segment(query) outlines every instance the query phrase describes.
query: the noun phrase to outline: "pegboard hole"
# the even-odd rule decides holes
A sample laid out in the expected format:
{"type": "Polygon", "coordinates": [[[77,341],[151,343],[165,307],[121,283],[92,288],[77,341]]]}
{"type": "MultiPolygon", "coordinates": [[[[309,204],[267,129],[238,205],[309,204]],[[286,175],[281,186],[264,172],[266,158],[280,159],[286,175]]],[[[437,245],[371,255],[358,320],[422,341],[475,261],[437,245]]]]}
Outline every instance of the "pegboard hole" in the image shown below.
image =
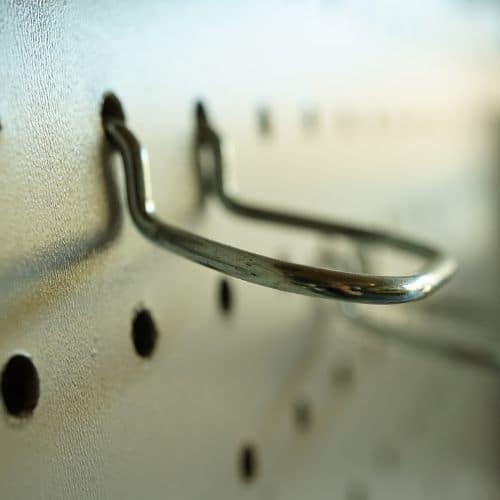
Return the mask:
{"type": "Polygon", "coordinates": [[[202,127],[206,127],[208,124],[208,119],[206,110],[203,102],[201,101],[197,101],[195,105],[195,111],[196,121],[199,128],[202,127]]]}
{"type": "Polygon", "coordinates": [[[229,282],[225,279],[221,279],[219,283],[219,302],[220,310],[225,314],[229,314],[233,307],[233,296],[232,289],[229,282]]]}
{"type": "Polygon", "coordinates": [[[307,132],[313,132],[318,130],[320,122],[319,113],[317,109],[313,107],[308,107],[303,109],[301,114],[301,118],[303,129],[307,132]]]}
{"type": "Polygon", "coordinates": [[[239,464],[240,478],[245,482],[249,482],[253,481],[256,477],[258,472],[258,461],[257,452],[255,446],[251,444],[246,444],[240,449],[239,464]]]}
{"type": "Polygon", "coordinates": [[[2,395],[5,407],[8,413],[19,418],[31,416],[38,403],[40,392],[40,386],[38,373],[36,368],[32,361],[28,356],[20,354],[16,354],[9,359],[2,372],[2,395]]]}
{"type": "Polygon", "coordinates": [[[273,132],[272,119],[271,112],[269,108],[265,106],[262,106],[257,109],[256,118],[257,116],[257,127],[259,134],[263,137],[267,137],[271,136],[273,132]]]}
{"type": "Polygon", "coordinates": [[[137,354],[142,357],[151,357],[155,349],[158,336],[157,330],[153,319],[149,311],[145,309],[143,309],[136,314],[133,320],[132,335],[133,343],[137,354]]]}
{"type": "Polygon", "coordinates": [[[102,103],[101,112],[101,116],[103,125],[111,120],[116,120],[125,121],[125,114],[122,106],[120,101],[116,95],[111,92],[109,92],[104,95],[102,103]]]}
{"type": "Polygon", "coordinates": [[[312,413],[311,404],[307,401],[301,400],[296,402],[293,408],[293,418],[296,429],[300,431],[305,431],[311,428],[312,422],[312,413]]]}
{"type": "Polygon", "coordinates": [[[332,383],[335,387],[340,388],[346,389],[352,386],[354,382],[354,368],[352,364],[347,362],[343,363],[342,362],[333,366],[331,374],[332,374],[332,383]]]}
{"type": "Polygon", "coordinates": [[[370,496],[370,492],[368,486],[362,482],[357,481],[355,482],[351,482],[347,487],[345,497],[346,500],[369,500],[370,496]]]}

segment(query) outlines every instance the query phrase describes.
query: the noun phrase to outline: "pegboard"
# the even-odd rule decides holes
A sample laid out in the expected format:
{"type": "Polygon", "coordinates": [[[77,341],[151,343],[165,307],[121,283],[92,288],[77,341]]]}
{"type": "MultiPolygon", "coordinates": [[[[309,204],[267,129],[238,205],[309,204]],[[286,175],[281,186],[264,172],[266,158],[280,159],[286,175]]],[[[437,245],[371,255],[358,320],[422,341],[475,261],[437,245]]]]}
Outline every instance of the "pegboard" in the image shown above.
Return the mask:
{"type": "MultiPolygon", "coordinates": [[[[77,2],[49,1],[41,3],[2,2],[0,21],[0,162],[3,188],[0,192],[0,308],[2,321],[0,339],[4,406],[0,426],[0,499],[51,498],[228,498],[385,500],[499,498],[498,387],[494,362],[485,367],[464,356],[444,356],[404,341],[408,336],[465,342],[496,357],[498,277],[498,155],[495,124],[498,120],[498,8],[487,1],[473,5],[434,1],[417,4],[394,2],[251,2],[77,2]],[[213,198],[200,206],[192,152],[195,101],[203,99],[227,144],[232,178],[242,198],[267,205],[398,230],[435,242],[457,257],[461,271],[447,287],[423,303],[384,307],[354,306],[275,291],[229,278],[152,245],[135,229],[127,210],[122,162],[105,140],[100,114],[103,95],[110,90],[121,97],[129,122],[149,153],[157,212],[163,219],[202,235],[291,262],[355,266],[352,244],[245,219],[229,213],[213,198]],[[9,403],[23,406],[15,397],[21,372],[30,400],[22,417],[9,414],[9,403]],[[9,360],[17,354],[32,361],[7,371],[9,360]]],[[[404,266],[391,255],[366,255],[375,266],[404,266]]]]}

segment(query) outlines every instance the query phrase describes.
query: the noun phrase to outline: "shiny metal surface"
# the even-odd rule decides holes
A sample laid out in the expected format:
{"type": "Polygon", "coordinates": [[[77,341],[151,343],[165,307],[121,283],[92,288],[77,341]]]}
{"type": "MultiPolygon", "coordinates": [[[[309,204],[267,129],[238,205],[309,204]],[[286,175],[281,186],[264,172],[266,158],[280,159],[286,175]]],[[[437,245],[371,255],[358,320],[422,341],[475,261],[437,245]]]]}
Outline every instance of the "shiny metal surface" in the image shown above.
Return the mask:
{"type": "MultiPolygon", "coordinates": [[[[103,123],[106,132],[121,153],[126,174],[128,204],[131,216],[139,230],[153,242],[193,261],[236,278],[278,290],[312,296],[339,299],[362,303],[381,304],[393,304],[409,302],[424,298],[442,286],[455,273],[456,265],[451,258],[425,245],[383,231],[363,229],[340,223],[323,221],[311,218],[259,208],[243,204],[229,195],[225,188],[222,150],[219,138],[208,125],[203,111],[198,108],[199,128],[198,144],[205,144],[209,141],[215,160],[215,176],[218,195],[225,207],[241,215],[275,223],[306,229],[310,229],[329,235],[342,235],[368,243],[374,243],[396,247],[404,251],[424,258],[428,261],[417,274],[406,276],[382,276],[334,271],[290,263],[249,252],[208,239],[163,223],[156,217],[146,152],[137,138],[126,125],[123,113],[119,116],[103,114],[103,123]]],[[[107,99],[117,100],[114,96],[107,99]]]]}
{"type": "Polygon", "coordinates": [[[31,417],[17,420],[0,407],[0,498],[12,500],[216,499],[233,500],[497,500],[500,487],[499,376],[373,333],[374,326],[393,334],[485,346],[485,338],[498,347],[500,162],[498,134],[488,125],[500,116],[500,8],[487,1],[378,2],[371,8],[365,0],[340,2],[269,0],[265,2],[193,1],[7,2],[0,6],[0,125],[0,319],[0,363],[3,367],[13,353],[27,353],[39,373],[40,399],[31,417]],[[357,272],[403,273],[409,266],[390,250],[365,254],[367,267],[357,267],[355,245],[340,237],[325,237],[233,215],[212,195],[200,211],[193,172],[191,110],[196,100],[206,102],[223,140],[226,181],[238,178],[238,200],[360,224],[377,224],[436,244],[458,259],[459,273],[439,292],[422,301],[391,307],[312,299],[235,280],[166,251],[143,237],[129,217],[121,156],[111,153],[98,116],[103,94],[109,89],[121,97],[129,112],[127,123],[148,148],[158,217],[200,235],[282,260],[357,272]],[[158,331],[158,343],[150,358],[137,356],[131,336],[132,320],[140,309],[150,310],[158,331]],[[242,479],[239,459],[243,445],[251,445],[259,458],[253,479],[242,479]],[[369,326],[352,320],[343,313],[344,307],[363,311],[369,326]],[[222,309],[220,292],[230,290],[231,309],[222,309]],[[295,408],[307,408],[308,425],[298,421],[295,408]],[[319,260],[329,251],[339,254],[338,260],[319,260]],[[305,128],[303,109],[310,111],[305,128]]]}

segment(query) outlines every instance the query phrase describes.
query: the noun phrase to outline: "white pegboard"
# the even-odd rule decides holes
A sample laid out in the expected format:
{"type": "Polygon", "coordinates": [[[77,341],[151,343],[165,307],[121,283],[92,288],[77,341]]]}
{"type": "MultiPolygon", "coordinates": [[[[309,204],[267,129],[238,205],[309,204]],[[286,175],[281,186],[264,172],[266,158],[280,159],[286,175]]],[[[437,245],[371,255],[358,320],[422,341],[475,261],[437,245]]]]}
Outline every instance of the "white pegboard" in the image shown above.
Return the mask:
{"type": "MultiPolygon", "coordinates": [[[[192,161],[193,103],[204,97],[214,121],[232,148],[231,166],[243,198],[310,213],[393,227],[437,242],[459,257],[462,272],[443,294],[431,300],[435,310],[447,303],[446,338],[452,337],[458,306],[470,298],[483,305],[480,320],[469,314],[475,341],[494,332],[499,270],[493,258],[498,241],[497,159],[484,131],[498,104],[497,39],[499,13],[493,4],[464,5],[459,2],[376,2],[376,9],[363,2],[206,2],[202,3],[68,2],[53,0],[41,4],[2,2],[0,21],[0,157],[2,185],[0,192],[0,312],[0,363],[19,351],[30,354],[40,377],[40,400],[31,418],[0,418],[0,495],[1,499],[56,498],[258,498],[375,500],[436,498],[499,499],[498,386],[496,375],[379,339],[350,319],[338,304],[284,294],[229,279],[233,308],[226,314],[219,309],[220,275],[152,246],[135,229],[126,210],[121,162],[106,148],[99,116],[102,95],[110,89],[120,95],[131,124],[148,149],[159,216],[203,235],[296,262],[315,262],[330,243],[311,235],[283,230],[231,216],[214,202],[197,209],[192,161]],[[150,310],[158,328],[158,343],[151,359],[135,354],[130,332],[134,316],[141,307],[150,310]],[[251,479],[241,478],[239,459],[243,446],[252,446],[257,458],[251,479]],[[262,136],[256,118],[259,109],[269,109],[273,133],[262,136]],[[297,404],[302,404],[301,426],[294,421],[297,404]]],[[[414,317],[412,305],[397,313],[414,317]]]]}

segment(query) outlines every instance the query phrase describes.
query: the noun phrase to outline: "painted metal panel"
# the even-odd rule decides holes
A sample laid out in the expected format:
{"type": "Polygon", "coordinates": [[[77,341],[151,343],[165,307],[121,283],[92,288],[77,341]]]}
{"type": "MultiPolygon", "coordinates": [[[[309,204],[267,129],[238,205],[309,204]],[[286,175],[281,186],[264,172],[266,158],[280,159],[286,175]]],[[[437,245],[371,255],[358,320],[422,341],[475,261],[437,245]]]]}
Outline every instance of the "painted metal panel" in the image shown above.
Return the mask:
{"type": "MultiPolygon", "coordinates": [[[[38,3],[9,1],[1,3],[0,30],[0,235],[0,362],[4,365],[13,353],[28,353],[38,371],[41,395],[32,416],[17,419],[4,411],[0,424],[0,498],[198,498],[493,499],[499,497],[498,386],[495,369],[498,292],[498,199],[499,11],[493,3],[411,2],[252,2],[69,2],[54,0],[38,3]],[[203,98],[231,150],[231,171],[243,198],[259,203],[398,230],[435,242],[458,257],[461,272],[446,289],[422,304],[372,309],[282,293],[229,279],[230,308],[220,308],[222,276],[153,246],[138,233],[126,210],[122,164],[105,142],[99,109],[105,91],[113,91],[122,99],[131,125],[149,151],[157,210],[161,217],[197,233],[293,262],[357,266],[352,243],[237,218],[212,200],[200,208],[192,158],[195,100],[203,98]],[[463,355],[445,357],[379,334],[395,330],[396,336],[438,339],[487,351],[494,361],[484,368],[463,355]],[[145,308],[152,313],[159,337],[151,358],[138,357],[132,341],[132,323],[138,311],[145,308]]],[[[409,265],[396,256],[366,252],[372,265],[391,270],[409,265]]]]}

